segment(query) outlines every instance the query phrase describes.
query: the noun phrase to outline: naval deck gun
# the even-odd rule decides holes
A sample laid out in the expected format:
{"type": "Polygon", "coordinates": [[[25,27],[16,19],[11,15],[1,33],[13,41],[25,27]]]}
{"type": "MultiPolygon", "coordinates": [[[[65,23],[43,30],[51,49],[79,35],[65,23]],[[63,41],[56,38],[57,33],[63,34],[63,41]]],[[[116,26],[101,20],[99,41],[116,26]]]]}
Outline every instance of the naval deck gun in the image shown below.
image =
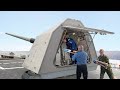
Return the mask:
{"type": "Polygon", "coordinates": [[[33,43],[32,48],[31,46],[29,57],[24,60],[23,67],[29,70],[22,75],[23,80],[24,79],[36,79],[34,78],[41,79],[51,79],[56,78],[73,75],[76,74],[76,65],[69,65],[70,56],[66,53],[64,52],[64,48],[66,47],[65,43],[62,42],[63,39],[66,34],[71,37],[75,40],[77,44],[80,44],[84,46],[85,50],[88,54],[90,63],[88,63],[88,71],[96,70],[97,66],[97,65],[92,62],[92,61],[97,59],[97,56],[94,44],[93,39],[91,36],[91,34],[95,34],[94,35],[98,34],[103,35],[109,34],[113,34],[115,33],[103,30],[91,28],[88,28],[83,25],[81,21],[73,19],[69,19],[69,18],[52,28],[47,31],[36,37],[36,39],[32,38],[29,38],[12,34],[8,33],[5,33],[8,35],[33,43]]]}
{"type": "Polygon", "coordinates": [[[29,38],[17,35],[9,33],[4,33],[6,34],[20,39],[30,42],[30,43],[34,43],[35,39],[33,38],[29,38]]]}

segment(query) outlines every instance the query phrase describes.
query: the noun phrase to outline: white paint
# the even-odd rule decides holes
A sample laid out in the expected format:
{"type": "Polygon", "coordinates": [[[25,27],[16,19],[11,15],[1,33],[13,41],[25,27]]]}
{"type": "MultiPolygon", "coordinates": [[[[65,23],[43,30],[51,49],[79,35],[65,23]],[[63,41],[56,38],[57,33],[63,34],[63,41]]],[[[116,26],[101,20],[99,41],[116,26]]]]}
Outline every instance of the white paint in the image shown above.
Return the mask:
{"type": "Polygon", "coordinates": [[[5,64],[11,64],[9,63],[2,63],[5,64]]]}
{"type": "Polygon", "coordinates": [[[16,69],[25,68],[23,67],[14,67],[8,68],[4,68],[0,66],[0,69],[5,70],[16,69]]]}
{"type": "Polygon", "coordinates": [[[25,67],[12,67],[10,68],[4,68],[5,70],[14,69],[18,69],[23,68],[25,67]]]}
{"type": "Polygon", "coordinates": [[[23,68],[25,67],[16,67],[8,68],[4,68],[0,66],[0,69],[5,70],[14,69],[18,69],[23,68]]]}
{"type": "Polygon", "coordinates": [[[24,63],[22,62],[11,62],[12,64],[19,63],[24,63]]]}
{"type": "Polygon", "coordinates": [[[12,60],[0,60],[1,61],[14,61],[12,60]]]}
{"type": "Polygon", "coordinates": [[[9,63],[0,63],[1,64],[11,64],[20,63],[24,63],[22,62],[11,62],[9,63]]]}
{"type": "Polygon", "coordinates": [[[4,68],[0,66],[0,69],[4,70],[4,68]]]}
{"type": "Polygon", "coordinates": [[[24,63],[22,62],[17,62],[20,63],[24,63]]]}
{"type": "Polygon", "coordinates": [[[19,63],[17,62],[10,62],[13,63],[19,63]]]}

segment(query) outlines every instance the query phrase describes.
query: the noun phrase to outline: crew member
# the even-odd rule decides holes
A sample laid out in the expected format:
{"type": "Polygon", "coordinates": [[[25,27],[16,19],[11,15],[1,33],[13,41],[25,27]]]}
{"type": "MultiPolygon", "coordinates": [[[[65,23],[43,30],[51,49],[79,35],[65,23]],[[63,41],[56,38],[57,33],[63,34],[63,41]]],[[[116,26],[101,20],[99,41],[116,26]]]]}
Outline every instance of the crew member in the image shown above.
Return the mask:
{"type": "MultiPolygon", "coordinates": [[[[65,37],[63,41],[65,44],[66,42],[67,49],[70,49],[71,50],[70,57],[72,61],[72,56],[74,55],[74,52],[78,51],[77,50],[77,45],[75,41],[71,38],[69,38],[65,37]],[[72,53],[72,52],[73,52],[73,53],[72,53]]],[[[76,62],[73,62],[69,64],[74,64],[75,63],[76,65],[76,62]]]]}
{"type": "Polygon", "coordinates": [[[104,54],[104,50],[102,49],[99,50],[100,56],[99,55],[98,60],[103,62],[108,63],[108,68],[106,70],[105,68],[101,66],[100,69],[100,79],[103,79],[104,77],[105,72],[106,72],[110,79],[114,79],[114,77],[111,67],[111,65],[110,65],[108,57],[104,54]]]}
{"type": "Polygon", "coordinates": [[[81,77],[82,72],[83,74],[83,78],[85,79],[89,78],[88,77],[87,65],[88,55],[84,50],[84,47],[81,45],[79,45],[78,48],[78,52],[73,55],[72,60],[75,61],[76,60],[77,61],[77,65],[76,74],[77,79],[80,79],[81,77]]]}

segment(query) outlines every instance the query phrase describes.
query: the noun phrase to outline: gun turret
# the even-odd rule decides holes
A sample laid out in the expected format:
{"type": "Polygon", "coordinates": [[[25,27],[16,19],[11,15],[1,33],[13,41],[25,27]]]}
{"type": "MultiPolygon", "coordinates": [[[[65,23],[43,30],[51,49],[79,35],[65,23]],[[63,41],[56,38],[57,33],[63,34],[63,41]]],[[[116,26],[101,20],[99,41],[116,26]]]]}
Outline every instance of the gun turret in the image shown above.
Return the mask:
{"type": "Polygon", "coordinates": [[[4,33],[6,34],[17,38],[27,41],[31,42],[29,43],[34,43],[35,39],[33,38],[29,38],[25,37],[12,34],[8,33],[4,33]]]}

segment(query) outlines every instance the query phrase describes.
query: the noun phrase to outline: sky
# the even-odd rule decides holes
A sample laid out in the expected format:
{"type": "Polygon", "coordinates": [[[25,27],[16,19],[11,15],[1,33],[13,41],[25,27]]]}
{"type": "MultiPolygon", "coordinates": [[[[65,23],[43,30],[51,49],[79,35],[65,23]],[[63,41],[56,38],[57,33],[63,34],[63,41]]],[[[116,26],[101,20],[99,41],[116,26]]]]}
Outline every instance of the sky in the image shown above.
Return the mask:
{"type": "Polygon", "coordinates": [[[120,51],[120,11],[0,11],[0,51],[29,51],[31,48],[33,44],[30,43],[23,40],[12,37],[5,34],[6,32],[18,35],[24,36],[30,38],[34,38],[44,32],[48,30],[58,23],[65,19],[70,18],[74,19],[79,20],[83,23],[85,27],[100,29],[102,29],[116,33],[112,35],[96,35],[93,41],[94,41],[95,48],[97,51],[102,48],[107,51],[120,51]]]}

